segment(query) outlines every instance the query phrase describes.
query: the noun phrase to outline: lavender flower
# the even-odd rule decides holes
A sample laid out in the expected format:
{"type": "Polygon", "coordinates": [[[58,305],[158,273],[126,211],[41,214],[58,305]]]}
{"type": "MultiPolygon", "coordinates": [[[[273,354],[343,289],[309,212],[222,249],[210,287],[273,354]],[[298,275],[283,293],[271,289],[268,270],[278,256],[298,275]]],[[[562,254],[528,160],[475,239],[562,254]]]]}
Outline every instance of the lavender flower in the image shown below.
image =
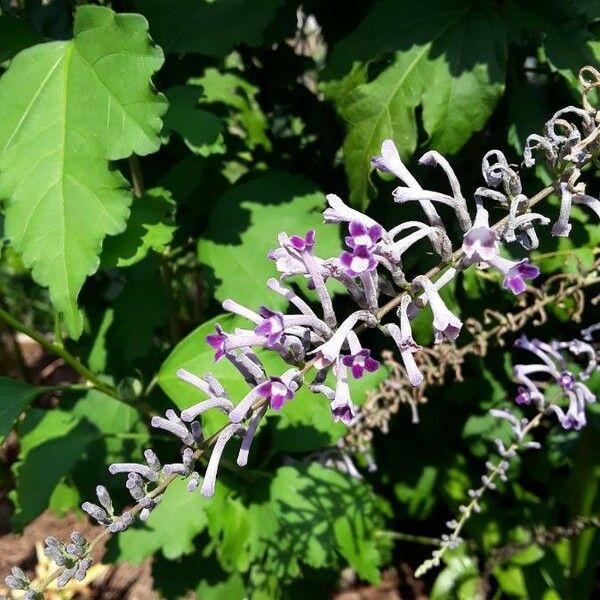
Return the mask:
{"type": "MultiPolygon", "coordinates": [[[[557,402],[552,402],[547,408],[554,412],[563,428],[580,430],[586,423],[585,408],[587,404],[595,401],[595,397],[582,380],[581,373],[578,375],[566,368],[566,361],[557,348],[572,349],[576,355],[580,348],[576,341],[568,343],[551,345],[535,340],[529,340],[522,335],[515,343],[517,347],[522,348],[531,352],[541,359],[541,363],[524,365],[518,364],[514,366],[513,373],[518,382],[522,384],[519,388],[515,399],[518,404],[528,404],[534,400],[541,411],[545,408],[544,396],[538,384],[530,376],[541,374],[552,379],[559,387],[569,403],[566,413],[557,402]]],[[[590,364],[596,368],[596,358],[594,352],[588,359],[590,364]]],[[[582,373],[586,377],[588,369],[584,369],[582,373]]]]}
{"type": "Polygon", "coordinates": [[[331,410],[334,421],[340,421],[347,425],[351,425],[356,415],[356,410],[352,401],[348,382],[346,366],[338,362],[337,371],[337,382],[334,397],[331,403],[331,410]]]}
{"type": "Polygon", "coordinates": [[[462,322],[448,308],[435,287],[427,277],[423,276],[418,276],[413,281],[413,286],[422,288],[433,313],[433,324],[435,341],[438,342],[444,337],[451,341],[456,339],[462,327],[462,322]]]}
{"type": "Polygon", "coordinates": [[[350,248],[355,249],[362,246],[369,249],[374,248],[383,235],[383,228],[377,223],[369,227],[358,221],[352,221],[349,225],[349,231],[350,235],[345,237],[345,242],[350,248]]]}
{"type": "Polygon", "coordinates": [[[498,234],[489,226],[489,213],[479,203],[473,227],[466,232],[464,236],[462,248],[468,264],[475,262],[488,262],[498,256],[499,240],[498,234]]]}
{"type": "Polygon", "coordinates": [[[367,246],[358,246],[351,252],[344,251],[340,256],[340,262],[344,269],[345,274],[351,278],[359,277],[364,274],[374,271],[377,267],[378,263],[373,254],[367,246]]]}
{"type": "Polygon", "coordinates": [[[492,266],[496,268],[504,274],[503,286],[511,291],[516,295],[523,293],[526,289],[525,279],[533,279],[537,277],[540,272],[538,268],[530,263],[525,259],[518,261],[513,261],[500,257],[498,255],[486,261],[492,266]]]}
{"type": "Polygon", "coordinates": [[[272,376],[270,380],[260,385],[257,390],[258,395],[268,399],[272,408],[278,410],[282,408],[285,403],[293,399],[295,391],[292,387],[285,383],[282,378],[272,376]]]}
{"type": "Polygon", "coordinates": [[[350,369],[352,374],[355,379],[359,379],[363,377],[364,372],[375,372],[379,367],[379,362],[371,357],[369,349],[361,349],[358,353],[341,357],[342,364],[350,369]]]}

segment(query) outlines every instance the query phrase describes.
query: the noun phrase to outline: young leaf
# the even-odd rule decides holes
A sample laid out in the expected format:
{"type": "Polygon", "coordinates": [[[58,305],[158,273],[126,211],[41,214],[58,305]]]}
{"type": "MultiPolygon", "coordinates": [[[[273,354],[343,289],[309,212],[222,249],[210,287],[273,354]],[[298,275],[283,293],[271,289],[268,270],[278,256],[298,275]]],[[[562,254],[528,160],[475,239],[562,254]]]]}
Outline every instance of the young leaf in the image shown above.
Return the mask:
{"type": "Polygon", "coordinates": [[[38,389],[24,382],[4,377],[0,377],[0,444],[4,441],[5,437],[11,429],[19,416],[28,405],[39,393],[38,389]]]}
{"type": "Polygon", "coordinates": [[[147,191],[142,198],[135,198],[131,207],[131,212],[127,225],[127,229],[121,234],[107,238],[102,251],[101,264],[102,268],[119,267],[127,267],[137,263],[144,259],[151,249],[158,253],[162,253],[171,241],[176,227],[174,220],[175,205],[170,192],[162,188],[154,188],[147,191]]]}
{"type": "Polygon", "coordinates": [[[142,155],[154,152],[159,146],[160,118],[166,107],[163,99],[151,89],[150,78],[163,62],[162,52],[151,44],[144,19],[136,14],[117,15],[106,7],[83,6],[76,13],[74,40],[37,45],[17,55],[0,81],[0,105],[4,107],[0,128],[0,198],[6,198],[6,234],[38,283],[48,287],[55,309],[64,314],[66,327],[74,338],[82,332],[82,317],[77,308],[77,297],[85,278],[98,269],[101,245],[104,237],[123,232],[131,199],[125,180],[107,161],[125,158],[134,153],[142,155]]]}

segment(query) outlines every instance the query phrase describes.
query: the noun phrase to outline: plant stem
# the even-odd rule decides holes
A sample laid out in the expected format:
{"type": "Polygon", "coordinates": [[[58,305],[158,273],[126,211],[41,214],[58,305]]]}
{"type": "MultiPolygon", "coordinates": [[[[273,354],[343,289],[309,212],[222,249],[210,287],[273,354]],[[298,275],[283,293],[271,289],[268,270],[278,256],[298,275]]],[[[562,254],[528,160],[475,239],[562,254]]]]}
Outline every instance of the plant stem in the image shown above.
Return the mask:
{"type": "Polygon", "coordinates": [[[385,537],[418,544],[425,545],[440,546],[441,544],[439,539],[430,537],[386,530],[375,531],[375,536],[380,537],[385,537]]]}
{"type": "Polygon", "coordinates": [[[86,367],[75,357],[64,348],[50,341],[41,334],[18,320],[0,307],[0,319],[14,329],[23,333],[37,342],[46,350],[63,359],[65,363],[72,368],[84,378],[91,383],[93,387],[106,394],[118,400],[124,401],[119,395],[118,391],[112,386],[103,382],[91,371],[86,367]]]}
{"type": "MultiPolygon", "coordinates": [[[[481,486],[475,493],[471,501],[465,506],[460,518],[452,530],[451,538],[458,538],[462,530],[474,511],[484,493],[489,487],[489,483],[494,483],[501,470],[501,464],[507,459],[502,456],[487,476],[489,482],[481,486]]],[[[519,449],[523,440],[528,433],[539,425],[546,411],[542,409],[523,429],[521,438],[514,442],[508,449],[506,453],[508,456],[519,449]]],[[[415,570],[415,577],[419,578],[431,569],[439,564],[440,560],[449,548],[449,545],[443,545],[440,549],[434,552],[434,558],[425,561],[415,570]]]]}

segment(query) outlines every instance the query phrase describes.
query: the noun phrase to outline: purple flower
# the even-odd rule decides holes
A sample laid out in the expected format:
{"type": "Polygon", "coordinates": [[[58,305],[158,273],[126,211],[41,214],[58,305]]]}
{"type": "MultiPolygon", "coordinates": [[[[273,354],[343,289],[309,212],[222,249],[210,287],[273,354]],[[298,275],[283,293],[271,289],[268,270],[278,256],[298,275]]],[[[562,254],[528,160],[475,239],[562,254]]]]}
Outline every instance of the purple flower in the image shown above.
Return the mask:
{"type": "Polygon", "coordinates": [[[286,402],[294,398],[294,390],[290,387],[279,377],[271,377],[269,381],[263,383],[257,387],[257,391],[258,395],[269,399],[271,407],[276,410],[281,409],[285,402],[286,402]]]}
{"type": "Polygon", "coordinates": [[[520,405],[526,405],[530,403],[532,398],[530,392],[524,386],[519,386],[517,389],[517,394],[515,398],[515,402],[520,405]]]}
{"type": "Polygon", "coordinates": [[[284,325],[283,315],[281,312],[275,311],[263,306],[259,310],[259,314],[265,319],[253,330],[256,334],[265,336],[267,338],[266,347],[271,348],[281,341],[285,328],[284,325]]]}
{"type": "Polygon", "coordinates": [[[356,411],[351,399],[346,368],[341,361],[337,363],[337,380],[334,398],[330,405],[334,421],[340,421],[349,426],[356,416],[356,411]]]}
{"type": "Polygon", "coordinates": [[[352,278],[357,277],[365,273],[370,272],[375,270],[378,264],[376,259],[367,247],[363,246],[358,246],[351,252],[342,252],[340,259],[340,264],[344,267],[344,271],[347,276],[352,278]]]}
{"type": "Polygon", "coordinates": [[[465,234],[462,247],[466,257],[474,262],[485,262],[492,258],[497,254],[498,246],[498,235],[494,230],[488,227],[474,227],[465,234]]]}
{"type": "Polygon", "coordinates": [[[215,349],[215,353],[214,360],[219,361],[225,354],[225,344],[227,337],[227,335],[219,324],[215,324],[216,333],[206,336],[206,341],[211,347],[215,349]]]}
{"type": "Polygon", "coordinates": [[[294,249],[298,250],[300,252],[313,250],[316,241],[315,238],[315,231],[311,229],[312,230],[308,230],[304,238],[298,235],[294,235],[290,236],[289,240],[294,249]]]}
{"type": "Polygon", "coordinates": [[[371,357],[369,349],[361,349],[357,354],[343,356],[342,361],[343,365],[351,369],[352,374],[355,379],[361,379],[365,371],[370,372],[375,372],[379,367],[379,362],[371,357]]]}
{"type": "Polygon", "coordinates": [[[489,227],[489,216],[488,212],[479,203],[473,227],[465,233],[463,240],[462,248],[469,262],[486,262],[492,259],[498,255],[499,238],[497,233],[489,227]]]}
{"type": "Polygon", "coordinates": [[[349,231],[350,235],[345,238],[346,243],[350,248],[354,249],[361,246],[372,249],[381,238],[383,234],[383,229],[378,223],[367,228],[362,222],[354,221],[349,224],[349,231]]]}
{"type": "Polygon", "coordinates": [[[566,391],[572,391],[574,387],[575,383],[575,378],[571,373],[567,371],[563,371],[557,379],[557,383],[566,391]]]}
{"type": "Polygon", "coordinates": [[[461,320],[449,310],[433,283],[426,276],[418,276],[413,281],[413,285],[417,285],[422,287],[433,314],[434,337],[436,342],[440,342],[443,336],[450,341],[454,341],[460,332],[463,325],[461,320]]]}
{"type": "Polygon", "coordinates": [[[539,269],[535,266],[531,264],[525,259],[518,261],[512,261],[496,255],[494,258],[486,260],[488,263],[502,272],[505,277],[503,283],[504,288],[512,290],[513,294],[518,295],[526,290],[525,279],[535,279],[540,273],[539,269]]]}

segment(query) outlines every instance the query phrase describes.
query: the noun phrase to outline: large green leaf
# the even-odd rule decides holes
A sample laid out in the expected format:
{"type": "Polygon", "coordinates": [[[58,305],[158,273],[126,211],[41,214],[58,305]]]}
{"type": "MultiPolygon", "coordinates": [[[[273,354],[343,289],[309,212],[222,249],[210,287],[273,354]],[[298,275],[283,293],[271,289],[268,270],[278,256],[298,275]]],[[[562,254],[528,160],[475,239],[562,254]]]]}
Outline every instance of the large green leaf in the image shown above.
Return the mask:
{"type": "Polygon", "coordinates": [[[228,0],[215,2],[207,0],[179,0],[174,7],[172,0],[135,0],[136,9],[148,18],[153,36],[167,53],[193,52],[217,57],[226,56],[237,44],[258,45],[262,40],[262,33],[274,17],[276,10],[281,5],[281,0],[228,0]]]}
{"type": "Polygon", "coordinates": [[[1,444],[19,416],[28,405],[38,394],[39,390],[33,386],[24,382],[4,377],[0,377],[0,442],[1,444]]]}
{"type": "Polygon", "coordinates": [[[381,526],[376,497],[368,485],[335,470],[314,463],[308,466],[279,468],[271,486],[271,502],[280,524],[280,539],[285,543],[290,543],[300,560],[315,568],[336,565],[339,552],[361,576],[374,582],[379,579],[378,566],[381,559],[374,542],[373,532],[381,526]]]}
{"type": "Polygon", "coordinates": [[[321,212],[325,206],[324,196],[308,180],[282,172],[269,171],[234,187],[220,198],[211,215],[208,231],[198,244],[198,258],[215,280],[215,296],[220,302],[228,298],[235,299],[256,310],[262,303],[274,308],[284,308],[288,301],[266,289],[266,279],[278,275],[273,262],[267,258],[268,251],[277,247],[277,234],[282,231],[302,235],[309,229],[315,229],[317,233],[316,253],[325,259],[340,253],[340,246],[336,229],[330,225],[323,225],[321,212]]]}
{"type": "MultiPolygon", "coordinates": [[[[488,120],[503,90],[506,44],[504,29],[501,20],[488,7],[474,8],[472,3],[433,0],[417,3],[400,3],[393,0],[385,0],[375,4],[357,29],[334,48],[328,73],[331,78],[344,76],[355,61],[368,61],[394,51],[392,62],[370,82],[357,85],[337,85],[330,88],[338,110],[346,122],[347,134],[344,144],[344,157],[351,188],[351,201],[355,206],[367,206],[372,189],[369,181],[370,157],[379,154],[381,142],[388,137],[394,139],[403,157],[408,158],[416,148],[418,133],[415,109],[422,105],[423,126],[429,135],[429,146],[445,153],[452,153],[460,149],[473,133],[480,130],[488,120]]],[[[362,72],[355,69],[351,78],[362,72]]]]}
{"type": "Polygon", "coordinates": [[[82,456],[97,436],[97,430],[86,420],[80,420],[70,413],[56,409],[48,411],[32,409],[20,429],[20,450],[18,460],[12,468],[17,483],[16,489],[10,492],[10,497],[15,505],[15,512],[12,519],[14,527],[20,529],[38,515],[47,507],[51,495],[56,486],[82,456]]]}
{"type": "Polygon", "coordinates": [[[116,542],[118,560],[136,564],[160,550],[166,558],[173,559],[193,552],[195,548],[193,541],[196,535],[203,531],[207,524],[206,505],[210,502],[205,499],[197,492],[192,493],[188,492],[185,480],[179,479],[171,484],[166,490],[160,503],[152,512],[149,518],[145,523],[129,529],[117,537],[116,542]]]}
{"type": "Polygon", "coordinates": [[[163,62],[162,51],[150,43],[145,20],[137,15],[117,15],[107,8],[86,6],[76,12],[74,40],[37,45],[17,55],[0,81],[0,104],[4,108],[0,125],[0,198],[6,198],[6,234],[39,284],[48,286],[53,304],[63,314],[70,333],[76,338],[82,331],[82,318],[77,308],[77,297],[85,278],[98,268],[101,245],[105,236],[120,233],[125,227],[131,196],[125,179],[109,165],[108,161],[125,158],[134,153],[142,155],[156,151],[159,145],[160,118],[166,108],[164,100],[152,91],[150,78],[163,62]]]}

